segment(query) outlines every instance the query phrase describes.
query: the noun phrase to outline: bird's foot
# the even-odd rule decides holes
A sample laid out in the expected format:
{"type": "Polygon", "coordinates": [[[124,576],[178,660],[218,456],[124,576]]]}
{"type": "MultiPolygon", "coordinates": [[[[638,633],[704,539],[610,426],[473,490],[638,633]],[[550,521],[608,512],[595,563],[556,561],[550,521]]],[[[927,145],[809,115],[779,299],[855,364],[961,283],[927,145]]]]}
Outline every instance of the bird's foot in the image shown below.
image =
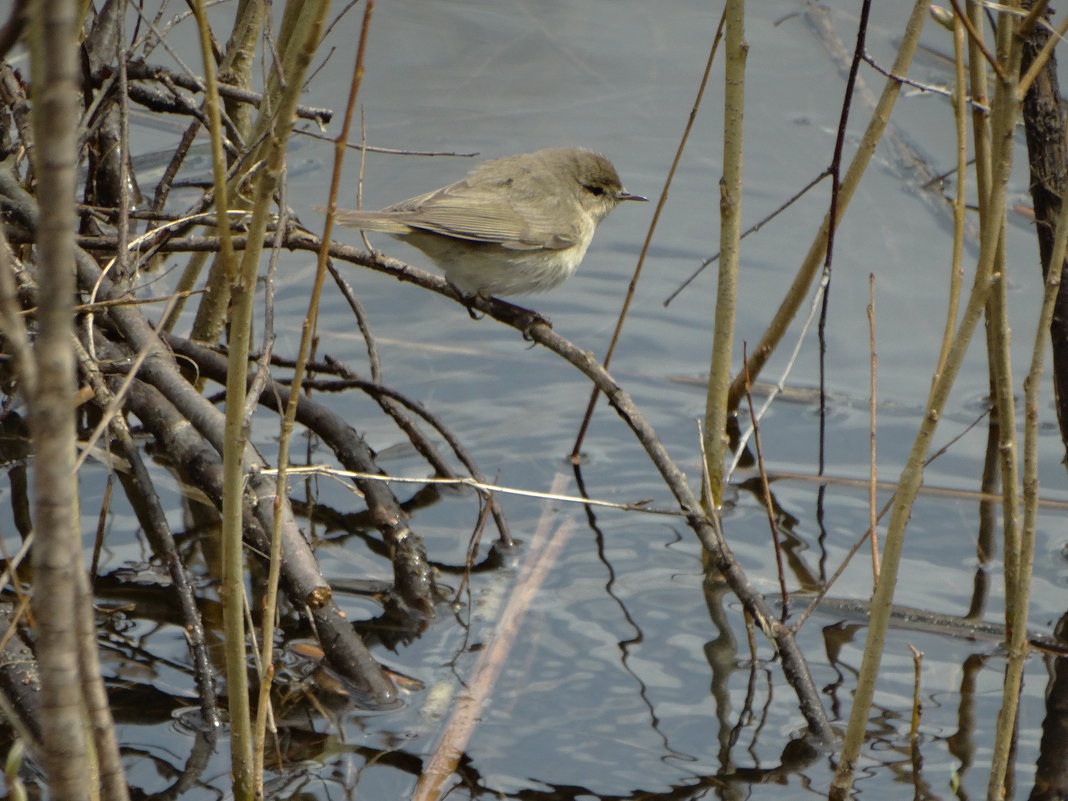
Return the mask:
{"type": "Polygon", "coordinates": [[[512,321],[521,332],[525,340],[532,341],[531,331],[534,326],[540,324],[552,329],[552,323],[548,318],[531,309],[480,292],[473,294],[466,293],[450,281],[449,283],[454,292],[456,298],[466,307],[471,318],[475,320],[483,319],[484,315],[478,312],[474,307],[475,299],[482,299],[500,304],[509,310],[512,321]]]}
{"type": "Polygon", "coordinates": [[[510,302],[497,299],[497,301],[509,307],[514,317],[514,322],[516,326],[521,332],[524,340],[533,341],[532,330],[535,325],[543,325],[552,330],[552,322],[546,317],[533,310],[510,302]]]}
{"type": "Polygon", "coordinates": [[[447,282],[454,292],[456,299],[465,306],[471,319],[476,320],[482,319],[484,315],[478,313],[475,309],[473,305],[476,298],[476,294],[469,294],[460,289],[456,284],[446,278],[447,282]]]}

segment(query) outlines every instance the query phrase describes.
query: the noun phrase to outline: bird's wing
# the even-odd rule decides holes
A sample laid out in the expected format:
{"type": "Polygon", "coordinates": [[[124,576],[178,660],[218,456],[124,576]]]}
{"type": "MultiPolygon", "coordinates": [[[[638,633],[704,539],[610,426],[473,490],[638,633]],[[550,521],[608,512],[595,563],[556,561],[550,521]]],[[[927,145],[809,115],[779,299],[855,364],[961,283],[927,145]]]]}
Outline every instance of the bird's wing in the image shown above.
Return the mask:
{"type": "Polygon", "coordinates": [[[509,202],[503,202],[501,187],[465,179],[441,189],[397,203],[384,210],[397,220],[412,227],[458,238],[497,244],[510,249],[566,249],[580,241],[581,233],[577,221],[570,214],[556,215],[555,223],[545,211],[537,212],[523,192],[512,192],[509,202]],[[569,221],[565,224],[558,223],[560,215],[569,221]]]}

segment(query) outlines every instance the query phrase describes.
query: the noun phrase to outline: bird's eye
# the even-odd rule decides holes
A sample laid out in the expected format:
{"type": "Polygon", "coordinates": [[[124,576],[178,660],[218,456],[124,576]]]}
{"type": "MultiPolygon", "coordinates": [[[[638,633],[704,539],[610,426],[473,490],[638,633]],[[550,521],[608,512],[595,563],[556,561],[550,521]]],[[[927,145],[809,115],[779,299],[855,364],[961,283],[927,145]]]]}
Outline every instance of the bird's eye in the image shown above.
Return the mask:
{"type": "Polygon", "coordinates": [[[605,194],[606,190],[603,186],[595,185],[587,185],[584,187],[594,195],[599,196],[605,194]]]}

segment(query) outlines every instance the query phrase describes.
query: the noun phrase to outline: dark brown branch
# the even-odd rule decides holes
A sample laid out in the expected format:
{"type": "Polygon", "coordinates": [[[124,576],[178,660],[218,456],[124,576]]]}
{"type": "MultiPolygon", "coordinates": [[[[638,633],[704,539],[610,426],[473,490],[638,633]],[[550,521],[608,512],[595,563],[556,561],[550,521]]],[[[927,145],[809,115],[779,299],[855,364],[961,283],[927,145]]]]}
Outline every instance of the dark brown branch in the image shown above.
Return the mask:
{"type": "MultiPolygon", "coordinates": [[[[161,66],[148,64],[140,61],[131,61],[126,65],[130,80],[146,80],[169,84],[193,92],[200,93],[204,91],[201,81],[189,76],[171,71],[161,66]]],[[[262,93],[246,90],[236,86],[220,83],[217,89],[222,97],[258,107],[262,101],[262,93]]],[[[334,111],[330,109],[297,105],[296,114],[299,118],[312,120],[321,125],[326,125],[331,121],[334,111]]],[[[153,93],[142,87],[135,96],[135,87],[131,86],[131,97],[139,102],[153,103],[162,102],[167,105],[161,93],[153,93]]],[[[111,76],[113,69],[107,65],[93,73],[92,80],[94,88],[99,88],[111,76]]],[[[178,112],[178,108],[164,108],[165,111],[178,112]]]]}
{"type": "MultiPolygon", "coordinates": [[[[109,427],[119,454],[127,461],[128,469],[117,472],[137,518],[156,556],[166,565],[176,597],[183,627],[193,661],[201,712],[207,736],[213,740],[221,720],[214,684],[214,673],[205,640],[204,629],[193,588],[177,548],[157,491],[123,416],[116,415],[109,427]]],[[[87,376],[102,412],[111,404],[113,397],[103,377],[83,346],[79,353],[83,374],[87,376]]]]}
{"type": "MultiPolygon", "coordinates": [[[[222,415],[179,372],[171,354],[137,309],[117,305],[110,310],[109,316],[134,351],[148,353],[139,375],[166,398],[167,403],[156,409],[146,400],[145,389],[138,394],[141,404],[134,413],[147,425],[166,417],[166,425],[157,425],[153,434],[171,439],[175,428],[188,429],[187,422],[215,449],[210,461],[198,444],[200,474],[205,492],[221,504],[221,455],[225,438],[222,415]]],[[[394,701],[396,690],[371,656],[333,600],[310,601],[330,595],[308,544],[293,521],[288,502],[282,502],[278,509],[285,517],[283,528],[283,580],[292,601],[300,609],[309,609],[316,622],[323,647],[335,668],[363,686],[375,704],[386,705],[394,701]]],[[[274,485],[257,472],[264,464],[250,446],[246,452],[249,487],[253,494],[253,512],[246,513],[245,532],[254,546],[267,552],[274,511],[274,485]]],[[[96,264],[80,250],[76,258],[79,284],[86,290],[97,284],[97,297],[107,298],[119,292],[100,272],[96,264]]]]}
{"type": "Polygon", "coordinates": [[[0,59],[5,58],[8,52],[20,39],[28,21],[29,8],[30,4],[29,0],[15,0],[9,10],[9,14],[6,20],[0,28],[0,59]]]}
{"type": "MultiPolygon", "coordinates": [[[[1064,114],[1061,108],[1055,50],[1025,95],[1022,108],[1031,179],[1030,184],[1043,276],[1047,275],[1052,252],[1055,228],[1066,186],[1066,160],[1068,156],[1064,114]]],[[[1053,356],[1053,378],[1055,403],[1062,441],[1068,450],[1068,286],[1062,282],[1059,287],[1050,328],[1053,356]]],[[[1026,72],[1051,35],[1043,25],[1035,25],[1024,42],[1021,74],[1026,72]]]]}
{"type": "MultiPolygon", "coordinates": [[[[395,591],[408,608],[432,617],[435,592],[432,570],[428,565],[422,539],[409,528],[407,515],[387,485],[380,481],[353,479],[368,504],[372,519],[388,545],[394,569],[395,591]]],[[[297,408],[297,421],[317,434],[333,450],[339,461],[348,471],[383,475],[375,462],[373,453],[356,430],[339,415],[311,399],[301,398],[297,408]]],[[[168,336],[166,342],[176,353],[193,361],[202,376],[225,384],[227,369],[226,359],[218,353],[179,337],[168,336]]],[[[271,380],[260,397],[261,404],[280,414],[290,397],[289,386],[271,380]]]]}
{"type": "Polygon", "coordinates": [[[19,629],[19,616],[25,611],[16,609],[14,604],[4,602],[0,607],[0,617],[5,635],[0,654],[0,694],[4,699],[4,712],[18,732],[28,739],[27,743],[32,753],[39,758],[42,737],[41,720],[41,691],[39,670],[33,652],[22,639],[19,629]]]}
{"type": "MultiPolygon", "coordinates": [[[[284,529],[283,581],[294,605],[311,613],[324,649],[335,668],[363,688],[373,704],[388,705],[395,700],[395,690],[333,600],[308,544],[293,521],[288,502],[279,505],[286,522],[284,529]]],[[[107,314],[133,351],[148,354],[142,369],[142,376],[165,394],[168,402],[159,412],[167,421],[153,433],[170,441],[176,428],[189,432],[189,422],[197,434],[212,444],[195,445],[201,456],[182,463],[200,465],[205,492],[211,497],[220,498],[212,483],[224,440],[222,416],[179,372],[172,356],[137,309],[119,305],[107,314]],[[205,457],[209,451],[214,462],[205,457]],[[164,413],[172,407],[176,413],[164,413]]],[[[245,516],[245,534],[256,548],[265,549],[274,511],[274,485],[256,472],[263,464],[251,446],[246,456],[253,507],[245,516]]],[[[31,231],[37,223],[37,209],[9,170],[0,169],[0,193],[7,207],[31,231]]],[[[122,291],[101,274],[98,266],[88,254],[78,249],[75,254],[78,283],[83,290],[95,289],[97,298],[114,300],[122,296],[122,291]]],[[[157,419],[142,390],[138,416],[147,425],[157,419]]]]}
{"type": "MultiPolygon", "coordinates": [[[[310,613],[323,649],[333,667],[347,677],[365,697],[365,702],[378,706],[390,705],[396,696],[393,687],[336,604],[327,584],[319,572],[313,556],[293,522],[290,514],[284,522],[283,589],[299,611],[310,613]]],[[[217,508],[221,508],[222,464],[219,452],[187,424],[186,413],[175,408],[157,389],[135,380],[129,387],[128,406],[182,469],[186,478],[205,492],[217,508]]],[[[253,547],[265,554],[269,549],[270,538],[263,518],[274,515],[274,483],[262,478],[253,482],[256,498],[252,507],[245,510],[243,525],[245,537],[253,547]]],[[[284,514],[290,505],[282,503],[279,510],[284,514]]]]}

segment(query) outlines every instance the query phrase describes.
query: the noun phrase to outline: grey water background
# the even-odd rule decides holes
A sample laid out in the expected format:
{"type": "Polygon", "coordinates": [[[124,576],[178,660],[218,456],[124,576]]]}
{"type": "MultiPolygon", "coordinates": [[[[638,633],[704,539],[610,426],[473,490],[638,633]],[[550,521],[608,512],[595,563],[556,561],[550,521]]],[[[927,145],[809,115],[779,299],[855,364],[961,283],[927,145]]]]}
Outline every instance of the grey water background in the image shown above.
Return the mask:
{"type": "MultiPolygon", "coordinates": [[[[740,608],[729,594],[718,597],[723,619],[711,614],[702,589],[700,549],[686,526],[669,518],[598,510],[591,526],[582,507],[557,504],[556,519],[573,518],[578,525],[535,601],[466,753],[482,794],[553,798],[716,795],[767,799],[826,794],[834,755],[794,763],[782,754],[804,725],[770,648],[758,635],[757,663],[751,663],[740,608]]],[[[558,145],[588,145],[609,155],[630,191],[657,197],[690,109],[720,14],[720,5],[691,0],[441,1],[379,2],[372,22],[360,103],[368,145],[425,151],[477,152],[480,159],[558,145]]],[[[949,226],[885,147],[866,175],[837,236],[828,326],[828,475],[862,480],[868,471],[868,280],[875,275],[880,414],[879,477],[894,481],[916,430],[942,330],[951,244],[949,226]]],[[[440,414],[496,483],[543,492],[563,472],[590,391],[587,382],[565,363],[490,320],[472,321],[462,306],[371,271],[346,268],[379,339],[385,381],[440,414]]],[[[716,272],[708,270],[666,309],[662,300],[717,248],[723,63],[720,56],[657,234],[612,369],[696,485],[700,459],[696,420],[703,416],[702,378],[709,359],[716,272]]],[[[934,798],[983,794],[1003,667],[997,645],[916,630],[894,630],[887,649],[857,787],[865,798],[892,799],[912,780],[907,732],[913,682],[910,643],[924,652],[921,785],[934,798]],[[960,695],[967,660],[980,661],[974,693],[960,695]]],[[[831,158],[844,81],[790,0],[765,0],[749,7],[744,214],[747,226],[766,216],[823,169],[831,158]]],[[[346,712],[331,723],[334,738],[305,768],[275,777],[272,792],[385,799],[410,795],[414,774],[368,754],[386,749],[425,759],[442,725],[428,692],[409,693],[403,708],[385,713],[346,712]]],[[[552,319],[556,331],[597,354],[604,352],[654,205],[627,204],[603,223],[577,276],[550,294],[519,299],[552,319]]],[[[976,501],[924,495],[914,508],[897,602],[945,614],[967,613],[975,580],[976,501]]],[[[825,185],[743,243],[735,356],[757,340],[809,245],[828,202],[825,185]]],[[[818,520],[816,482],[783,480],[774,485],[776,500],[791,517],[791,590],[803,574],[826,576],[868,524],[865,490],[831,483],[818,520]]],[[[670,500],[652,466],[615,414],[602,402],[585,443],[583,473],[590,496],[617,501],[670,500]]],[[[864,639],[862,619],[821,610],[800,637],[830,714],[844,720],[864,639]],[[831,662],[823,627],[846,631],[831,662]]],[[[377,207],[455,180],[470,168],[467,159],[366,154],[364,206],[377,207]]],[[[818,423],[815,402],[803,395],[776,404],[763,423],[764,454],[770,470],[815,474],[818,423]]],[[[1007,232],[1017,388],[1029,353],[1041,284],[1033,231],[1015,217],[1007,232]]],[[[448,664],[465,645],[463,629],[444,611],[419,640],[377,657],[434,688],[463,689],[448,664]]],[[[1044,632],[1065,611],[1064,512],[1045,507],[1040,514],[1031,625],[1044,632]]],[[[765,511],[748,492],[738,491],[724,519],[727,538],[757,586],[772,595],[778,586],[765,511]]],[[[954,165],[953,116],[944,96],[906,91],[893,119],[940,172],[954,165]]],[[[435,562],[460,564],[479,511],[473,497],[457,493],[412,520],[435,562]]],[[[288,202],[314,230],[329,181],[332,149],[328,142],[296,137],[289,164],[288,202]]],[[[363,9],[358,5],[330,31],[333,56],[308,87],[305,102],[342,110],[363,9]]],[[[306,254],[286,254],[279,283],[276,353],[295,353],[315,264],[306,254]]],[[[344,411],[395,474],[424,475],[426,470],[379,415],[347,396],[318,398],[344,411]]],[[[1032,655],[1027,674],[1015,768],[1018,788],[1031,787],[1048,667],[1032,655]]],[[[962,372],[937,437],[939,446],[962,433],[981,411],[988,381],[980,342],[962,372]]],[[[927,469],[927,485],[976,490],[985,446],[981,424],[927,469]]],[[[322,304],[319,350],[359,368],[365,363],[363,341],[343,300],[331,293],[322,304]]],[[[388,578],[388,567],[353,541],[319,550],[331,578],[388,578]]],[[[867,48],[888,67],[910,3],[876,3],[867,48]]],[[[1044,498],[1067,499],[1047,381],[1041,461],[1044,498]]],[[[949,34],[930,22],[912,78],[948,85],[949,34]]],[[[493,616],[490,604],[511,576],[476,575],[471,588],[476,640],[493,616]]],[[[547,503],[501,495],[515,535],[528,541],[547,503]]],[[[831,594],[864,601],[870,594],[870,571],[862,555],[831,594]]],[[[802,389],[817,385],[816,343],[809,339],[789,384],[802,389]]],[[[830,2],[834,24],[851,48],[857,3],[830,2]]],[[[135,732],[129,724],[124,740],[157,741],[160,752],[181,751],[181,733],[135,732]]],[[[1001,619],[1000,561],[993,562],[984,620],[1001,619]]],[[[420,254],[379,234],[373,244],[390,255],[427,267],[420,254]]],[[[1022,141],[1011,191],[1027,203],[1022,141]]],[[[353,205],[358,156],[351,153],[342,205],[353,205]]],[[[346,607],[355,620],[377,613],[371,602],[352,597],[346,607]]],[[[868,115],[856,104],[849,131],[854,145],[868,115]]],[[[334,504],[358,510],[360,501],[324,488],[334,504]]],[[[863,78],[878,92],[882,78],[862,67],[863,78]]],[[[776,377],[785,360],[778,354],[763,377],[776,377]]],[[[341,229],[336,236],[356,245],[358,233],[341,229]]],[[[461,677],[475,656],[458,661],[461,677]]]]}

